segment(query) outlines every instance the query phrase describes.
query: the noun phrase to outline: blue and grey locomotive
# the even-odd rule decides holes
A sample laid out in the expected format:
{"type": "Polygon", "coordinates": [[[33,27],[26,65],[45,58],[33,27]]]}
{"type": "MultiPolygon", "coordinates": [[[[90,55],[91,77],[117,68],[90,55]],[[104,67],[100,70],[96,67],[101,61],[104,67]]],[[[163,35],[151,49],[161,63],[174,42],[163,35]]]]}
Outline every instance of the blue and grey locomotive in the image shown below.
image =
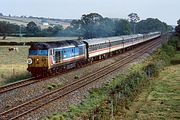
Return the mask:
{"type": "Polygon", "coordinates": [[[62,70],[72,68],[76,66],[77,62],[82,61],[84,61],[86,58],[86,46],[83,41],[68,40],[67,41],[51,42],[33,43],[32,44],[29,50],[28,61],[27,59],[28,66],[27,70],[31,72],[33,76],[43,75],[52,74],[62,70]]]}

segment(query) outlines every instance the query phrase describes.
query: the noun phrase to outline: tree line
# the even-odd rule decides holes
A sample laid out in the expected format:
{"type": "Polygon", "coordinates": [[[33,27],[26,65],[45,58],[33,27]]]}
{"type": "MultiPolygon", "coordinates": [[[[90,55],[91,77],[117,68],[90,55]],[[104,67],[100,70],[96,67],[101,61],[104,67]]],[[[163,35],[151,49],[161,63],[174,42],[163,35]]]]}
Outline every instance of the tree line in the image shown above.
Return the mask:
{"type": "Polygon", "coordinates": [[[65,28],[65,29],[60,25],[51,26],[45,29],[41,29],[34,21],[28,23],[27,26],[20,26],[12,24],[8,22],[1,22],[0,20],[0,34],[5,36],[6,35],[11,35],[15,34],[16,35],[21,34],[24,36],[75,36],[85,38],[90,38],[105,37],[123,35],[133,34],[142,33],[146,33],[155,31],[159,31],[164,32],[172,30],[172,27],[163,22],[162,22],[156,18],[156,19],[152,18],[148,18],[145,20],[140,20],[139,16],[135,13],[132,13],[128,15],[129,19],[120,19],[116,18],[116,19],[104,17],[97,13],[92,13],[88,14],[84,14],[80,19],[72,21],[69,27],[65,28]]]}

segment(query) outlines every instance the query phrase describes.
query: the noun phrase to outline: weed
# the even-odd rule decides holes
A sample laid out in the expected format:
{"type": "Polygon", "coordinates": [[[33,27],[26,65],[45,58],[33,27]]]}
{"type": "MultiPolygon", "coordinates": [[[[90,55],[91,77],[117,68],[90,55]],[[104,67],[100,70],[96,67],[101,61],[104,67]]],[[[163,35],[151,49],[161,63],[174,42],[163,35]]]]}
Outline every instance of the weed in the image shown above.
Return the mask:
{"type": "Polygon", "coordinates": [[[79,79],[80,78],[77,74],[76,76],[75,74],[74,79],[79,79]]]}
{"type": "Polygon", "coordinates": [[[60,87],[64,86],[61,84],[51,83],[47,85],[47,88],[50,90],[55,89],[59,87],[60,87]]]}

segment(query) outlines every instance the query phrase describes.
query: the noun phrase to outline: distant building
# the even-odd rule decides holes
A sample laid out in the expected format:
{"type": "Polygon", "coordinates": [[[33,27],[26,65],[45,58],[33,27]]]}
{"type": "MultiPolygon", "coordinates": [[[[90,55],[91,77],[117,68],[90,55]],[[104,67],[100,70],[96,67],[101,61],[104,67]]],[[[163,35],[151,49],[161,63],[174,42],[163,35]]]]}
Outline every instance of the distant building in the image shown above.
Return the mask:
{"type": "Polygon", "coordinates": [[[49,23],[45,22],[43,22],[44,27],[45,26],[49,26],[49,23]]]}

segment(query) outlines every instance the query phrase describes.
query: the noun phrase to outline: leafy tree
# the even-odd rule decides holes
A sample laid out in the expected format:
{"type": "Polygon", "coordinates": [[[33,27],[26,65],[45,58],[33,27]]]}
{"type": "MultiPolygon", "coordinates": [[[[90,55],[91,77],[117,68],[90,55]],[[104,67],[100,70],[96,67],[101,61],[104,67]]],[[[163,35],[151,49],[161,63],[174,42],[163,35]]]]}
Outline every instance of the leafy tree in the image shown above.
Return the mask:
{"type": "Polygon", "coordinates": [[[177,24],[178,24],[175,28],[176,33],[180,36],[180,18],[177,22],[177,24]]]}
{"type": "Polygon", "coordinates": [[[3,39],[2,37],[3,40],[6,39],[6,35],[8,30],[7,26],[7,22],[3,21],[1,22],[0,20],[0,34],[3,35],[3,39]]]}
{"type": "Polygon", "coordinates": [[[179,25],[178,26],[177,25],[175,29],[176,33],[180,34],[180,25],[179,25]]]}
{"type": "Polygon", "coordinates": [[[180,35],[180,25],[179,25],[175,27],[175,29],[176,33],[180,35]]]}
{"type": "Polygon", "coordinates": [[[92,38],[97,37],[98,28],[101,23],[103,19],[104,18],[100,15],[96,13],[89,13],[91,14],[83,15],[82,16],[80,21],[81,27],[81,29],[83,33],[83,37],[86,38],[92,38]]]}
{"type": "Polygon", "coordinates": [[[1,35],[5,36],[2,38],[5,39],[7,34],[18,33],[19,31],[19,26],[14,24],[12,24],[8,23],[10,22],[0,21],[0,35],[1,35]]]}
{"type": "Polygon", "coordinates": [[[33,34],[40,32],[40,28],[37,26],[35,22],[32,21],[28,23],[26,28],[28,33],[33,34]]]}
{"type": "Polygon", "coordinates": [[[46,32],[52,32],[53,31],[53,27],[50,26],[46,29],[44,29],[48,31],[46,32]]]}
{"type": "Polygon", "coordinates": [[[81,20],[74,20],[71,22],[71,26],[66,29],[66,31],[69,30],[67,31],[71,31],[71,33],[77,33],[78,37],[79,37],[83,36],[81,26],[81,20]]]}
{"type": "Polygon", "coordinates": [[[151,18],[147,18],[146,20],[142,20],[139,22],[137,24],[138,33],[146,33],[158,31],[165,32],[172,28],[173,27],[168,26],[166,23],[162,22],[156,18],[157,19],[151,18]]]}
{"type": "Polygon", "coordinates": [[[73,20],[71,23],[71,27],[69,28],[80,35],[78,36],[81,36],[85,38],[89,38],[104,37],[112,36],[116,35],[129,34],[129,22],[126,20],[116,20],[108,18],[104,18],[100,15],[96,13],[89,13],[91,14],[83,15],[82,16],[80,20],[73,20]]]}
{"type": "Polygon", "coordinates": [[[180,18],[177,22],[178,25],[180,25],[180,18]]]}
{"type": "Polygon", "coordinates": [[[57,36],[59,32],[61,32],[63,29],[64,28],[60,25],[55,25],[57,26],[52,26],[54,27],[50,26],[46,29],[41,30],[42,37],[43,36],[57,36]]]}
{"type": "Polygon", "coordinates": [[[99,26],[97,30],[97,35],[98,33],[97,37],[103,37],[114,36],[115,34],[115,23],[112,19],[108,18],[103,18],[103,20],[102,20],[100,25],[99,26]]]}
{"type": "Polygon", "coordinates": [[[137,13],[132,13],[127,16],[130,18],[130,22],[131,22],[135,23],[139,21],[140,19],[137,13]]]}
{"type": "Polygon", "coordinates": [[[128,20],[122,19],[115,21],[115,35],[127,35],[131,33],[131,26],[128,20]]]}
{"type": "Polygon", "coordinates": [[[127,16],[130,18],[130,21],[133,25],[133,32],[135,35],[136,31],[136,24],[140,19],[137,13],[132,13],[127,16]]]}
{"type": "Polygon", "coordinates": [[[53,34],[59,34],[57,33],[63,30],[63,26],[61,25],[55,25],[53,28],[53,32],[52,30],[53,34]]]}

